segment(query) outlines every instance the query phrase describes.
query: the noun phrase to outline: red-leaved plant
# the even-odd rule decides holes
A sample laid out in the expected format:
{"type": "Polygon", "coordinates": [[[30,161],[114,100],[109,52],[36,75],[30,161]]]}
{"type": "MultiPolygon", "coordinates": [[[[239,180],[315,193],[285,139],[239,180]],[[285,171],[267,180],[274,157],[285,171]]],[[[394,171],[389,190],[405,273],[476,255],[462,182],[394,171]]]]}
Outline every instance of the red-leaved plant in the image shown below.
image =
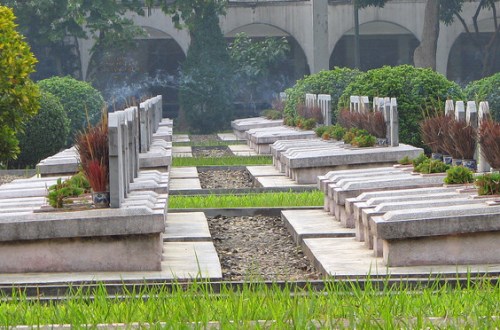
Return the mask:
{"type": "Polygon", "coordinates": [[[500,123],[495,122],[492,120],[483,120],[480,126],[478,134],[479,138],[479,143],[481,147],[481,153],[487,161],[492,168],[496,169],[500,169],[500,123]]]}
{"type": "Polygon", "coordinates": [[[81,166],[84,174],[89,182],[91,187],[94,192],[103,192],[108,190],[109,174],[109,156],[108,133],[107,116],[103,114],[103,119],[95,126],[90,126],[85,130],[79,133],[76,138],[76,142],[75,146],[79,154],[81,166]]]}

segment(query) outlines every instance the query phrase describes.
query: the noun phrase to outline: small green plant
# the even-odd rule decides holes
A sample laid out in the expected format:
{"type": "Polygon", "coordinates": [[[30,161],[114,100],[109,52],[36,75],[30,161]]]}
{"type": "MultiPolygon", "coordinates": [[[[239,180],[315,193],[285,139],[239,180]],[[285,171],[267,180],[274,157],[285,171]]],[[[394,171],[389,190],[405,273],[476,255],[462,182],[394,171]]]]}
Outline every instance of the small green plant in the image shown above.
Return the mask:
{"type": "Polygon", "coordinates": [[[318,137],[322,137],[324,133],[328,130],[329,126],[326,126],[322,125],[324,126],[319,126],[314,129],[314,131],[318,137]]]}
{"type": "Polygon", "coordinates": [[[426,158],[427,159],[415,167],[414,171],[417,172],[424,174],[439,173],[445,173],[450,167],[450,165],[448,165],[439,160],[435,160],[426,158]]]}
{"type": "Polygon", "coordinates": [[[266,109],[261,112],[261,116],[262,116],[268,119],[273,120],[281,119],[282,117],[282,112],[279,111],[274,109],[266,109]]]}
{"type": "Polygon", "coordinates": [[[354,138],[351,142],[352,145],[358,147],[371,147],[375,145],[376,143],[376,139],[374,136],[370,135],[361,135],[354,137],[354,138]]]}
{"type": "Polygon", "coordinates": [[[463,166],[452,166],[451,168],[446,171],[447,175],[444,179],[445,184],[460,184],[471,183],[474,181],[473,172],[469,169],[463,166]]]}
{"type": "Polygon", "coordinates": [[[487,173],[476,177],[475,184],[478,189],[478,195],[496,195],[500,194],[500,173],[496,172],[497,173],[487,173]]]}
{"type": "Polygon", "coordinates": [[[323,133],[321,137],[323,140],[330,140],[331,138],[331,136],[329,132],[327,131],[323,133]]]}
{"type": "Polygon", "coordinates": [[[52,207],[57,208],[62,208],[65,204],[72,203],[72,201],[67,199],[69,197],[76,197],[80,195],[84,192],[84,189],[74,185],[75,182],[69,180],[63,181],[60,177],[56,183],[48,188],[49,191],[48,196],[49,203],[52,207]]]}
{"type": "Polygon", "coordinates": [[[302,123],[302,129],[307,130],[312,130],[316,125],[316,120],[314,118],[310,118],[308,119],[304,119],[302,123]]]}
{"type": "Polygon", "coordinates": [[[420,164],[429,159],[424,153],[419,154],[417,157],[412,160],[412,163],[415,168],[419,166],[420,164]]]}
{"type": "Polygon", "coordinates": [[[359,136],[365,136],[369,135],[368,131],[361,129],[360,129],[353,127],[354,128],[350,128],[343,136],[343,139],[346,144],[351,144],[354,139],[355,138],[359,136]]]}
{"type": "Polygon", "coordinates": [[[346,129],[343,127],[337,124],[336,125],[330,126],[330,133],[333,139],[338,140],[336,141],[341,141],[343,137],[346,132],[346,129]]]}
{"type": "Polygon", "coordinates": [[[408,165],[412,164],[412,160],[408,157],[410,156],[405,156],[399,160],[398,163],[401,165],[408,165]]]}

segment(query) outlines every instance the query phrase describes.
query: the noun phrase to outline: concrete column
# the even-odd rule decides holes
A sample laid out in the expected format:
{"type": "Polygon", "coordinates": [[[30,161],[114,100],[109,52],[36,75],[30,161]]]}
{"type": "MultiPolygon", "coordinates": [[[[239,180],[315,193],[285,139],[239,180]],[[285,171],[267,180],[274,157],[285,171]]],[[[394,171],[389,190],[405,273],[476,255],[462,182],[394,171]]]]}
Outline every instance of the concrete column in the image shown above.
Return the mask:
{"type": "Polygon", "coordinates": [[[399,123],[398,116],[397,103],[396,98],[391,98],[390,105],[390,136],[391,134],[390,146],[395,147],[399,145],[399,123]]]}
{"type": "MultiPolygon", "coordinates": [[[[477,147],[478,153],[477,172],[480,173],[488,172],[492,169],[488,163],[482,154],[480,145],[478,143],[478,149],[477,147]]],[[[488,120],[489,118],[489,106],[488,102],[480,102],[479,104],[478,117],[479,125],[484,120],[488,120]]]]}
{"type": "Polygon", "coordinates": [[[310,68],[311,74],[316,73],[322,70],[329,70],[328,33],[328,0],[312,0],[312,20],[313,52],[313,58],[311,62],[312,64],[310,68]]]}
{"type": "Polygon", "coordinates": [[[465,106],[463,101],[457,101],[455,105],[455,119],[458,121],[465,121],[466,117],[465,110],[465,106]]]}

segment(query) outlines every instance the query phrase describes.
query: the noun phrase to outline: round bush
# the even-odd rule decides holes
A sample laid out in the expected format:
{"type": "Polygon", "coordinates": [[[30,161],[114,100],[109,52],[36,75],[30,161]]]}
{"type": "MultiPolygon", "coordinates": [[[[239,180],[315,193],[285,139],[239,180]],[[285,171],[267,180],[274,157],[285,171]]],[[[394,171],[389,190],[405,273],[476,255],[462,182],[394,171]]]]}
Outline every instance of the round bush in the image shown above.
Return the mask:
{"type": "Polygon", "coordinates": [[[361,73],[359,70],[346,68],[340,68],[336,67],[332,70],[326,71],[322,71],[318,73],[307,76],[300,80],[292,87],[286,90],[287,100],[284,112],[287,117],[297,117],[297,105],[305,103],[305,93],[320,94],[327,94],[331,95],[331,108],[333,116],[333,120],[335,123],[335,116],[339,97],[347,86],[361,73]]]}
{"type": "Polygon", "coordinates": [[[25,126],[23,133],[18,134],[19,144],[21,151],[15,163],[16,167],[31,167],[37,164],[41,160],[54,154],[64,147],[67,136],[69,132],[69,121],[63,108],[57,97],[47,92],[41,92],[40,107],[38,114],[28,121],[25,126]]]}
{"type": "Polygon", "coordinates": [[[99,121],[104,103],[103,97],[99,91],[95,89],[87,82],[77,80],[71,77],[51,77],[51,78],[39,81],[38,84],[41,90],[49,92],[56,96],[61,103],[70,121],[70,130],[67,141],[67,145],[73,144],[75,134],[87,126],[87,115],[91,124],[95,124],[99,121]]]}
{"type": "Polygon", "coordinates": [[[468,100],[474,100],[478,103],[482,101],[488,101],[489,105],[489,108],[493,118],[497,121],[500,121],[500,72],[493,75],[476,81],[471,82],[466,86],[465,91],[468,100]]]}
{"type": "Polygon", "coordinates": [[[418,68],[408,65],[403,65],[394,67],[385,66],[381,68],[370,70],[363,74],[357,76],[353,82],[347,86],[339,100],[338,109],[344,109],[349,107],[350,95],[368,96],[372,98],[376,96],[383,97],[393,97],[397,98],[399,118],[399,135],[400,141],[414,146],[423,147],[419,126],[425,112],[437,109],[444,112],[444,102],[449,97],[455,100],[463,100],[463,92],[459,85],[448,80],[442,75],[430,69],[418,68]]]}

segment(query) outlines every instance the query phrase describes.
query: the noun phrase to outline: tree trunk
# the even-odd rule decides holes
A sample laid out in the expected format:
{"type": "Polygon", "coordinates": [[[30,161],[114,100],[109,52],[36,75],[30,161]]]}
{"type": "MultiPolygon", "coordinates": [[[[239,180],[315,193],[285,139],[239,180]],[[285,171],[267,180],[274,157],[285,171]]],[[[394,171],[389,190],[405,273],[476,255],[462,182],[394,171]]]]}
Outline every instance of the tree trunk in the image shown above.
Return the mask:
{"type": "Polygon", "coordinates": [[[437,42],[439,34],[439,0],[427,0],[425,8],[423,29],[422,36],[422,40],[414,52],[414,63],[415,67],[432,68],[430,69],[436,70],[436,62],[437,42]]]}

